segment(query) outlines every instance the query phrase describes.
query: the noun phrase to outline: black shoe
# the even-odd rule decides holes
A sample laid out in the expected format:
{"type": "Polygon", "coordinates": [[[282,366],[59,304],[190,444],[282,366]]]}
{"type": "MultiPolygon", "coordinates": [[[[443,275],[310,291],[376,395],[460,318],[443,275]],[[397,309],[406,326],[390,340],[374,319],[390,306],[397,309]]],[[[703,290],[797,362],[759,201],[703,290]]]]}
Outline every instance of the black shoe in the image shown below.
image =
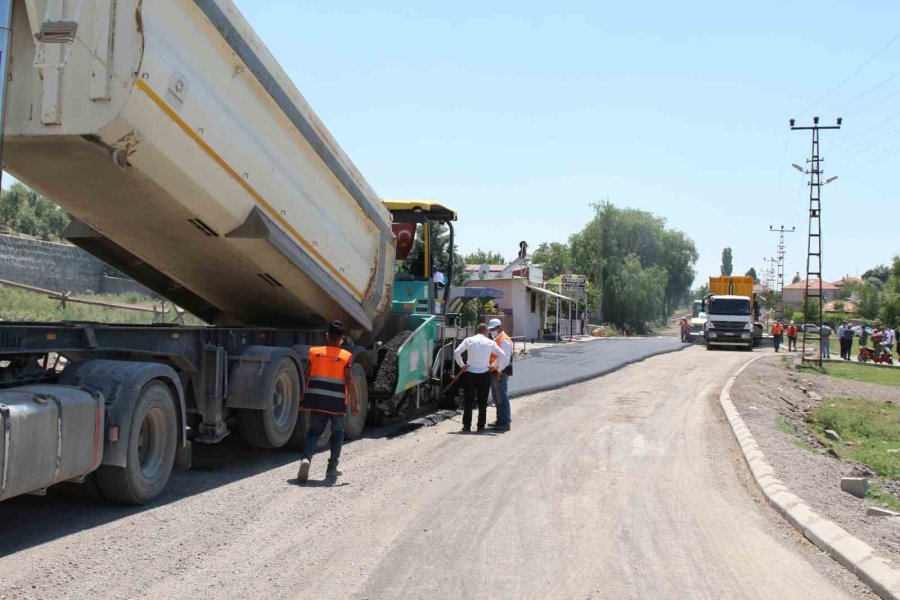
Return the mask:
{"type": "Polygon", "coordinates": [[[470,433],[471,431],[471,427],[466,427],[464,426],[461,430],[462,433],[470,433]]]}
{"type": "Polygon", "coordinates": [[[511,427],[510,424],[506,423],[508,424],[498,424],[493,426],[493,428],[497,431],[501,431],[503,432],[510,431],[511,427]]]}
{"type": "Polygon", "coordinates": [[[483,432],[485,428],[484,426],[478,426],[477,428],[477,432],[483,432]]]}

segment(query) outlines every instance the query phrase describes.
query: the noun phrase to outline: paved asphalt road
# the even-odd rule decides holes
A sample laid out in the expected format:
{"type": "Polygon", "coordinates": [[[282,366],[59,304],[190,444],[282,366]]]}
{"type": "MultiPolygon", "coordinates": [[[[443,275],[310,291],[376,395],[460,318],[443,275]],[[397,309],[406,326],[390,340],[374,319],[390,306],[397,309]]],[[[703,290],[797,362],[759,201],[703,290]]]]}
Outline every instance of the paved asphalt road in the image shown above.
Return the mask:
{"type": "Polygon", "coordinates": [[[533,356],[514,362],[514,375],[509,382],[510,397],[515,397],[552,389],[579,382],[605,374],[631,363],[659,354],[683,349],[687,346],[674,337],[657,337],[653,338],[614,338],[550,347],[536,351],[533,356]]]}
{"type": "MultiPolygon", "coordinates": [[[[236,439],[222,447],[197,449],[194,471],[177,473],[162,499],[146,508],[111,506],[90,498],[26,497],[0,503],[0,598],[217,598],[644,599],[872,599],[861,583],[823,555],[782,520],[758,495],[716,400],[726,378],[752,355],[691,349],[656,357],[573,387],[517,399],[512,432],[460,435],[459,417],[394,438],[376,431],[344,448],[339,485],[324,483],[325,455],[315,457],[309,484],[296,485],[297,454],[246,449],[236,439]]],[[[573,350],[602,353],[602,343],[573,350]]]]}

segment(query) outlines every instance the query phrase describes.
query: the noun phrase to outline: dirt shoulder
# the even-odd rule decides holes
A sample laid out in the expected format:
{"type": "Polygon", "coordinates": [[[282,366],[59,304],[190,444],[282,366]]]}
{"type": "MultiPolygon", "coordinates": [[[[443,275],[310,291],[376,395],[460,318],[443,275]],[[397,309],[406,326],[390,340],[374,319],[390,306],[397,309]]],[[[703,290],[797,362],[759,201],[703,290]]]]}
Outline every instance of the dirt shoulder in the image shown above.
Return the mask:
{"type": "Polygon", "coordinates": [[[895,519],[867,516],[867,509],[879,504],[869,499],[859,499],[840,490],[841,477],[867,477],[895,495],[898,491],[898,482],[877,477],[867,466],[848,460],[838,460],[807,428],[807,418],[820,404],[829,402],[831,398],[863,398],[876,402],[900,403],[900,390],[895,387],[865,383],[817,374],[795,371],[786,364],[785,356],[772,356],[752,363],[739,377],[731,391],[732,400],[779,478],[795,494],[802,498],[813,510],[830,519],[866,543],[896,558],[900,558],[900,524],[895,519]]]}

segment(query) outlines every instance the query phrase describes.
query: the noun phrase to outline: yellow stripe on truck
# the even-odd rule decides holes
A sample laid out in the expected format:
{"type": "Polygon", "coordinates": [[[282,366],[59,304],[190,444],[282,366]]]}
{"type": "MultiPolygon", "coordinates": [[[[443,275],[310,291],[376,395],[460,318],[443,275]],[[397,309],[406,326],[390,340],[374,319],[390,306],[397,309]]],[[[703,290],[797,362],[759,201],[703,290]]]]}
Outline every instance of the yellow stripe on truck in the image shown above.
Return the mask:
{"type": "Polygon", "coordinates": [[[217,153],[185,122],[173,111],[163,99],[159,96],[142,80],[138,78],[137,86],[211,158],[230,175],[232,179],[250,194],[259,205],[302,245],[305,250],[314,257],[348,288],[361,302],[365,295],[353,285],[339,270],[329,263],[321,253],[311,244],[306,240],[242,177],[217,153]]]}

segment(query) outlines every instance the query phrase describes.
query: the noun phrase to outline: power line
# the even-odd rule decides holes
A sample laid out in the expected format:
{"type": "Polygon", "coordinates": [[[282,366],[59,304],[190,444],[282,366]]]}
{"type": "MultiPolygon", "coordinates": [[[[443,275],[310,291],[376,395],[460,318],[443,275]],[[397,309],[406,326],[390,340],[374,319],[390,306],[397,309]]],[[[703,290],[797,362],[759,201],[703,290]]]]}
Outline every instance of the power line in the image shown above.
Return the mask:
{"type": "Polygon", "coordinates": [[[893,37],[874,54],[867,59],[864,63],[823,96],[799,112],[798,114],[804,113],[817,105],[821,102],[829,97],[865,68],[869,64],[895,42],[900,37],[900,33],[898,33],[893,37]]]}

